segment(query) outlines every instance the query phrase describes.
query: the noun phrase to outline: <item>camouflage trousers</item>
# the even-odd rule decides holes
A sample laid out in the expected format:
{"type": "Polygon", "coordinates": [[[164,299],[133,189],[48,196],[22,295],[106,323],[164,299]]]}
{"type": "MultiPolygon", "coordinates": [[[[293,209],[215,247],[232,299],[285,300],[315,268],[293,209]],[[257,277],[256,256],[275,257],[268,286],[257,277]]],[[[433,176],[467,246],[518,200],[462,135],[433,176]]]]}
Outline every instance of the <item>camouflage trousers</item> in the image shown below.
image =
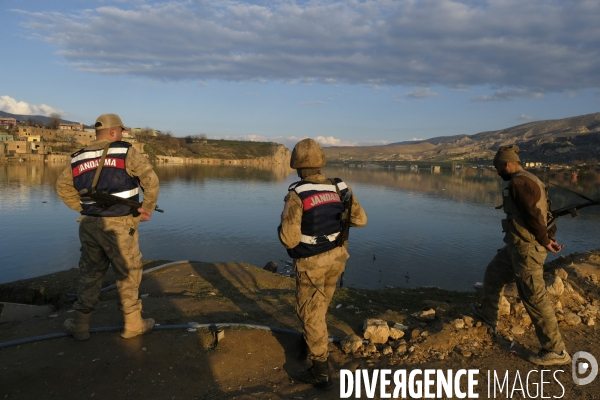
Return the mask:
{"type": "Polygon", "coordinates": [[[505,286],[510,283],[516,282],[519,296],[534,325],[537,337],[545,350],[560,352],[566,348],[559,331],[554,308],[547,296],[543,272],[543,266],[547,253],[546,249],[539,245],[523,243],[507,245],[499,251],[486,268],[483,293],[482,310],[491,322],[497,322],[498,318],[499,302],[505,286]]]}
{"type": "Polygon", "coordinates": [[[132,216],[114,217],[94,217],[84,216],[80,223],[79,234],[81,245],[81,255],[79,263],[80,277],[78,292],[78,298],[74,305],[75,309],[86,313],[94,310],[99,304],[99,296],[104,277],[111,264],[117,279],[116,283],[123,314],[128,314],[142,309],[138,291],[142,275],[141,254],[139,250],[137,228],[140,220],[132,216]]]}
{"type": "Polygon", "coordinates": [[[317,361],[327,361],[328,355],[328,333],[326,321],[326,316],[329,305],[334,293],[338,279],[345,269],[345,265],[348,255],[344,247],[340,247],[323,254],[307,258],[295,260],[296,278],[296,312],[302,324],[303,334],[309,349],[309,359],[317,361]]]}

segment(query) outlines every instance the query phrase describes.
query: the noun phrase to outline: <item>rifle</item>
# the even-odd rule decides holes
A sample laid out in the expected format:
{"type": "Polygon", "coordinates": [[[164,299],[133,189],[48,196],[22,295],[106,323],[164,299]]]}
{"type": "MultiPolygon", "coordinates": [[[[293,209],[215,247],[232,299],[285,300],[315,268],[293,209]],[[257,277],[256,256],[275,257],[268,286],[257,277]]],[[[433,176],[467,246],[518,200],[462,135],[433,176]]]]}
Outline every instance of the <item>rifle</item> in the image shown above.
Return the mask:
{"type": "Polygon", "coordinates": [[[600,198],[595,199],[591,199],[588,201],[577,204],[572,204],[558,209],[551,212],[551,218],[548,222],[548,228],[552,227],[557,221],[558,217],[563,216],[569,214],[574,218],[578,215],[577,211],[583,208],[595,205],[600,205],[600,198]]]}
{"type": "MultiPolygon", "coordinates": [[[[127,205],[132,207],[132,215],[135,217],[139,216],[138,208],[142,207],[142,203],[120,197],[110,194],[105,191],[97,191],[96,188],[110,145],[108,142],[105,146],[93,179],[91,190],[83,189],[78,193],[81,201],[94,201],[101,207],[107,207],[114,204],[120,204],[127,205]]],[[[155,205],[155,210],[163,214],[164,210],[159,209],[159,205],[155,205]]]]}
{"type": "Polygon", "coordinates": [[[572,204],[558,209],[551,212],[551,218],[548,222],[547,227],[549,228],[553,226],[557,221],[558,217],[563,216],[569,214],[574,218],[578,215],[577,210],[594,205],[600,205],[600,198],[592,199],[582,194],[567,188],[562,187],[552,182],[548,182],[552,185],[556,187],[574,194],[588,201],[582,203],[576,204],[572,204]]]}
{"type": "MultiPolygon", "coordinates": [[[[79,192],[79,194],[81,201],[94,201],[101,207],[106,207],[110,206],[114,204],[120,204],[127,205],[132,207],[132,214],[135,218],[141,214],[137,210],[142,206],[142,202],[137,202],[129,199],[123,198],[110,194],[105,191],[98,191],[94,190],[90,191],[88,189],[84,189],[79,192]]],[[[164,210],[160,209],[157,204],[154,211],[164,213],[164,210]]]]}
{"type": "Polygon", "coordinates": [[[349,191],[341,198],[344,208],[341,214],[341,230],[339,235],[337,236],[336,241],[337,246],[339,247],[343,246],[345,241],[347,241],[349,237],[350,223],[351,212],[352,204],[352,193],[349,191]]]}

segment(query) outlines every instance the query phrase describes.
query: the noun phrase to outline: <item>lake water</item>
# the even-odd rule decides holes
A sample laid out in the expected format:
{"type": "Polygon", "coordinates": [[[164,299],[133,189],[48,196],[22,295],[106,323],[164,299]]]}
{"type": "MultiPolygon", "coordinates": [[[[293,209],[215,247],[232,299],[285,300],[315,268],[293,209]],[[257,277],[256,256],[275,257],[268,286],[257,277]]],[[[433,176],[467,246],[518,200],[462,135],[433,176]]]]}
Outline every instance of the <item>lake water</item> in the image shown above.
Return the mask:
{"type": "MultiPolygon", "coordinates": [[[[455,290],[470,290],[474,282],[482,280],[486,265],[503,244],[500,223],[503,213],[493,207],[501,203],[501,189],[505,184],[493,171],[472,169],[434,174],[427,170],[416,172],[375,168],[326,167],[323,172],[329,177],[341,177],[351,186],[370,219],[365,228],[351,230],[350,255],[344,281],[346,286],[369,288],[434,286],[455,290]]],[[[261,267],[275,260],[284,271],[284,261],[290,260],[278,239],[276,232],[287,187],[298,178],[290,171],[222,166],[159,166],[155,168],[161,180],[160,205],[165,214],[154,213],[151,222],[140,224],[140,246],[144,259],[248,262],[261,267]]],[[[79,251],[77,214],[62,204],[54,190],[54,183],[64,166],[47,166],[40,164],[0,164],[0,283],[48,274],[78,266],[79,251]]],[[[562,255],[600,248],[600,208],[588,207],[577,218],[563,217],[559,220],[558,241],[566,245],[562,255]]],[[[600,196],[597,182],[572,183],[559,177],[552,177],[563,185],[592,197],[600,196]]],[[[582,200],[562,190],[550,188],[555,208],[582,200]]]]}

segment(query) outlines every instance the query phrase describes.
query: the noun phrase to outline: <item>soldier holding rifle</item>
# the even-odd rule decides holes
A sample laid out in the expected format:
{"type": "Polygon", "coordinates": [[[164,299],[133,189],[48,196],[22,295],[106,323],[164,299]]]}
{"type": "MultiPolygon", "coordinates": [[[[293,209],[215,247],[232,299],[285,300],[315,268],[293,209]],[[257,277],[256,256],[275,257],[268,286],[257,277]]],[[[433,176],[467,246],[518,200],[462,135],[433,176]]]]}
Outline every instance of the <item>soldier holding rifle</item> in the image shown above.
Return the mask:
{"type": "Polygon", "coordinates": [[[95,121],[96,139],[83,149],[73,154],[71,163],[60,176],[56,184],[57,193],[63,202],[72,209],[81,213],[79,232],[81,251],[79,266],[81,276],[78,291],[78,297],[74,305],[75,317],[64,322],[63,328],[77,340],[89,339],[89,324],[92,313],[99,304],[98,299],[103,279],[111,263],[117,278],[117,287],[125,322],[121,336],[128,339],[153,330],[155,322],[152,318],[141,319],[142,306],[138,291],[142,275],[142,265],[138,242],[138,224],[149,220],[155,208],[159,190],[159,181],[150,163],[128,143],[121,140],[124,127],[120,117],[115,114],[103,114],[95,121]],[[144,189],[143,202],[139,203],[140,186],[144,189]]]}
{"type": "Polygon", "coordinates": [[[487,266],[484,278],[483,299],[480,307],[472,306],[472,313],[489,326],[495,334],[497,324],[500,298],[506,285],[515,281],[519,295],[531,319],[542,348],[538,354],[529,357],[529,361],[538,365],[547,366],[568,364],[571,360],[559,331],[554,309],[547,296],[543,274],[543,266],[548,252],[557,253],[563,248],[554,239],[556,227],[548,228],[548,221],[552,218],[546,186],[534,175],[524,170],[517,154],[518,146],[504,146],[499,149],[494,159],[494,165],[499,176],[510,184],[503,191],[503,209],[507,216],[502,221],[505,245],[487,266]]]}

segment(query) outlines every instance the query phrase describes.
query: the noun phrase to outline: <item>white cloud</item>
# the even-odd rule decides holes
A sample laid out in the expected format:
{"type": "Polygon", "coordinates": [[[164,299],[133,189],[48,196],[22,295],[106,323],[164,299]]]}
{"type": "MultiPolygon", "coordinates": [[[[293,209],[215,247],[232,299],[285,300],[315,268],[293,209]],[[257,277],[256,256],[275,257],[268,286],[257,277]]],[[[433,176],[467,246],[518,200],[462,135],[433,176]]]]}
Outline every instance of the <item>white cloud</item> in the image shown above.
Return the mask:
{"type": "Polygon", "coordinates": [[[428,88],[419,88],[412,91],[414,92],[409,92],[405,93],[405,96],[411,98],[419,99],[426,98],[432,98],[441,97],[440,93],[433,92],[428,88]]]}
{"type": "MultiPolygon", "coordinates": [[[[51,43],[75,69],[99,74],[125,74],[164,80],[193,80],[256,81],[347,83],[385,86],[396,85],[419,87],[442,86],[453,88],[487,85],[500,88],[522,88],[539,93],[600,87],[600,30],[596,27],[600,16],[600,2],[591,0],[550,1],[544,0],[430,0],[310,1],[280,0],[275,2],[231,0],[167,0],[160,2],[139,0],[120,4],[103,6],[70,13],[17,11],[24,20],[23,26],[31,32],[30,36],[51,43]]],[[[475,101],[499,100],[492,95],[475,101]]]]}
{"type": "Polygon", "coordinates": [[[516,119],[523,121],[530,121],[536,119],[533,116],[527,115],[523,113],[516,119]]]}
{"type": "Polygon", "coordinates": [[[49,116],[54,113],[60,114],[64,116],[64,111],[47,105],[43,103],[39,105],[30,104],[26,102],[17,100],[7,95],[2,95],[4,96],[0,96],[0,110],[13,114],[26,115],[34,115],[49,116]]]}
{"type": "Polygon", "coordinates": [[[414,138],[410,138],[409,141],[421,141],[426,139],[420,138],[412,137],[414,138]]]}
{"type": "Polygon", "coordinates": [[[538,91],[534,91],[524,88],[503,88],[495,91],[492,95],[488,95],[474,96],[470,98],[470,101],[476,102],[499,101],[508,101],[517,98],[540,99],[544,99],[545,97],[544,93],[538,91]]]}
{"type": "MultiPolygon", "coordinates": [[[[209,137],[212,139],[221,139],[236,140],[253,141],[274,142],[282,144],[291,149],[300,141],[308,137],[309,136],[274,136],[252,135],[215,135],[209,137]]],[[[312,138],[324,147],[337,146],[363,146],[384,145],[390,143],[386,140],[372,141],[347,141],[331,136],[317,136],[312,138]]]]}
{"type": "Polygon", "coordinates": [[[316,141],[320,144],[326,146],[340,146],[342,142],[342,140],[337,138],[335,138],[332,136],[325,137],[323,136],[318,136],[313,139],[316,141]]]}

